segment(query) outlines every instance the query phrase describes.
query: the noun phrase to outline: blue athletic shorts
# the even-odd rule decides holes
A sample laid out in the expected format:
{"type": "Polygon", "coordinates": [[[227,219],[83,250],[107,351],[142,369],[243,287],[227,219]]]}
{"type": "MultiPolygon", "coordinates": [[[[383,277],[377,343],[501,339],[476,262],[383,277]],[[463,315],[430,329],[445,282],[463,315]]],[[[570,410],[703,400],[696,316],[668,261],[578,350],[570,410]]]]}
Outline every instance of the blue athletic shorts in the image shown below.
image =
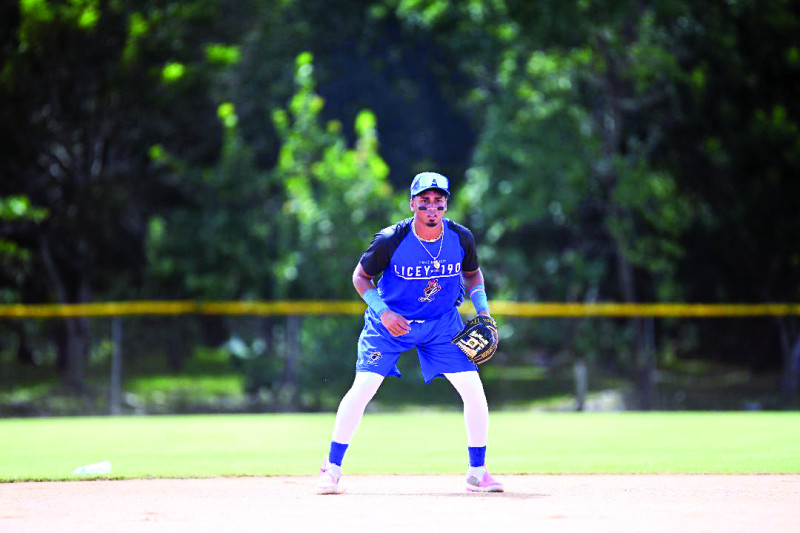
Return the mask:
{"type": "Polygon", "coordinates": [[[356,364],[356,371],[377,373],[385,377],[390,376],[402,377],[397,364],[401,353],[416,348],[424,382],[429,383],[433,379],[446,373],[454,373],[468,371],[477,371],[477,368],[458,347],[451,343],[452,338],[463,328],[463,322],[455,306],[452,311],[437,320],[411,321],[411,332],[398,337],[393,337],[369,308],[365,313],[365,325],[358,339],[358,358],[356,364]]]}

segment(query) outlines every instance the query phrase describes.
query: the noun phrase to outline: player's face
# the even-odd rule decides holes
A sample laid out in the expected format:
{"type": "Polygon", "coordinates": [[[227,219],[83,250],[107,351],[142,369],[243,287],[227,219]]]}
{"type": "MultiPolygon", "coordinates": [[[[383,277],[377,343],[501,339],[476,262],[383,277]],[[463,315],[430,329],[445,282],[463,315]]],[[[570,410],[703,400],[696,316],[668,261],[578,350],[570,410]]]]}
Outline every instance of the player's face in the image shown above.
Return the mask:
{"type": "Polygon", "coordinates": [[[430,227],[438,226],[447,210],[447,196],[435,189],[431,189],[411,198],[411,207],[415,214],[415,218],[424,224],[430,227]]]}

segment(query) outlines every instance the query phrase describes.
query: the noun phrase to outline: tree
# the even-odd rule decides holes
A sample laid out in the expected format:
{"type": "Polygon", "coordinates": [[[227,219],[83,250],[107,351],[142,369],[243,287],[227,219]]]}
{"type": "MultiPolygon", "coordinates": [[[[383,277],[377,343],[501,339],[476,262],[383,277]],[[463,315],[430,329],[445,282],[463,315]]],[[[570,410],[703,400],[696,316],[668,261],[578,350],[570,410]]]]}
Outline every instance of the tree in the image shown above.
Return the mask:
{"type": "MultiPolygon", "coordinates": [[[[622,1],[564,7],[549,3],[480,2],[428,12],[428,22],[450,45],[466,52],[462,68],[471,74],[475,88],[468,99],[483,121],[467,183],[454,203],[484,237],[483,256],[501,297],[578,301],[617,300],[633,302],[648,299],[672,300],[681,298],[675,278],[682,252],[680,239],[691,213],[691,204],[679,189],[668,168],[657,166],[654,155],[663,138],[663,119],[674,107],[674,86],[680,73],[669,36],[657,17],[659,11],[622,1]],[[455,39],[446,33],[457,27],[467,38],[455,39]]],[[[634,354],[614,352],[631,367],[651,368],[642,321],[633,320],[634,354]]],[[[585,325],[579,322],[559,336],[562,345],[585,325]]],[[[649,398],[649,374],[644,374],[642,398],[649,398]]]]}
{"type": "MultiPolygon", "coordinates": [[[[148,245],[152,290],[178,298],[217,299],[351,299],[355,297],[349,278],[360,254],[377,231],[389,223],[395,203],[387,178],[388,168],[378,154],[377,124],[373,114],[364,110],[355,122],[357,141],[350,149],[339,121],[322,122],[323,97],[316,93],[312,55],[304,52],[296,59],[295,92],[287,107],[274,110],[274,125],[281,138],[278,166],[271,172],[258,170],[254,149],[243,140],[233,104],[222,103],[218,113],[225,127],[225,139],[220,160],[212,166],[198,168],[156,148],[153,155],[173,172],[188,203],[166,216],[151,219],[148,245]]],[[[325,346],[326,353],[349,354],[351,350],[342,346],[342,337],[320,322],[307,323],[301,340],[299,326],[291,316],[284,345],[274,340],[278,326],[268,319],[256,335],[265,337],[259,357],[284,359],[283,377],[271,386],[290,391],[288,402],[297,405],[299,343],[325,346]],[[284,353],[275,353],[280,345],[284,353]]],[[[316,380],[336,362],[336,358],[304,358],[303,380],[316,380]]],[[[266,368],[256,357],[246,365],[258,372],[266,368]]]]}
{"type": "MultiPolygon", "coordinates": [[[[52,2],[42,0],[20,2],[9,19],[13,25],[3,49],[7,59],[0,83],[3,122],[0,194],[23,194],[50,212],[48,219],[23,239],[36,250],[33,268],[40,282],[25,288],[27,301],[85,302],[101,294],[106,298],[130,294],[130,287],[138,285],[144,258],[142,242],[149,214],[168,201],[169,190],[152,174],[147,149],[161,138],[170,138],[169,146],[194,158],[212,157],[219,143],[197,119],[209,103],[204,86],[214,70],[206,67],[204,40],[220,36],[222,4],[211,0],[189,2],[52,2]],[[194,116],[192,123],[178,121],[194,116]]],[[[89,328],[85,319],[66,319],[57,362],[66,383],[81,389],[89,328]]]]}
{"type": "MultiPolygon", "coordinates": [[[[237,81],[235,101],[239,110],[243,137],[256,149],[260,166],[270,168],[277,164],[281,136],[264,118],[293,94],[293,60],[306,50],[314,55],[314,73],[319,93],[325,95],[325,105],[321,113],[321,120],[353,124],[364,109],[369,109],[378,118],[377,131],[381,141],[381,154],[389,169],[389,181],[396,187],[405,187],[413,174],[432,167],[451,175],[460,175],[466,169],[475,135],[468,111],[458,106],[460,95],[467,90],[468,79],[459,73],[457,54],[436,40],[435,33],[404,24],[403,14],[396,11],[396,2],[339,2],[333,10],[330,5],[310,0],[296,0],[260,10],[252,31],[242,46],[243,68],[237,81]]],[[[357,141],[357,132],[345,127],[342,132],[350,145],[357,141]]]]}
{"type": "Polygon", "coordinates": [[[355,148],[349,149],[339,121],[320,123],[324,100],[315,91],[314,72],[311,53],[298,55],[295,81],[297,90],[287,109],[276,110],[274,121],[282,141],[278,165],[275,170],[278,181],[285,185],[284,222],[281,232],[283,261],[277,265],[277,278],[280,294],[295,298],[343,298],[353,296],[348,276],[340,277],[342,272],[351,273],[360,254],[377,231],[389,223],[394,205],[391,186],[387,182],[388,168],[378,153],[377,123],[374,114],[362,110],[355,122],[356,139],[355,148]],[[320,265],[325,265],[332,275],[320,275],[320,265]]]}
{"type": "MultiPolygon", "coordinates": [[[[374,114],[364,109],[355,120],[356,143],[349,149],[340,121],[321,122],[324,100],[315,90],[313,54],[303,53],[297,57],[295,80],[296,92],[287,108],[275,110],[273,119],[282,141],[278,164],[275,170],[276,177],[286,188],[279,233],[280,260],[275,264],[276,289],[279,296],[295,299],[352,299],[356,297],[349,279],[359,257],[376,232],[390,223],[395,206],[402,206],[404,202],[395,200],[388,182],[388,167],[378,153],[377,123],[374,114]]],[[[328,388],[348,378],[334,379],[330,376],[342,375],[334,369],[350,356],[358,328],[357,321],[349,319],[306,322],[303,331],[303,353],[314,354],[297,362],[290,356],[299,350],[288,351],[284,384],[291,391],[293,404],[297,403],[298,384],[310,391],[321,391],[325,381],[328,388]],[[348,328],[352,328],[352,340],[340,334],[348,328]]],[[[307,401],[319,403],[318,397],[307,401]]]]}
{"type": "Polygon", "coordinates": [[[150,219],[147,243],[149,291],[175,299],[187,298],[203,300],[269,299],[274,296],[275,281],[270,266],[278,257],[273,243],[279,239],[277,228],[282,194],[281,187],[268,172],[261,171],[256,165],[253,149],[245,144],[239,133],[237,116],[233,104],[226,102],[219,106],[218,115],[224,130],[224,140],[219,160],[207,167],[193,165],[167,152],[160,146],[154,146],[150,153],[156,162],[168,168],[184,202],[164,215],[157,215],[150,219]]]}
{"type": "MultiPolygon", "coordinates": [[[[26,196],[13,196],[6,198],[0,197],[0,274],[0,302],[5,303],[19,302],[25,286],[31,279],[33,251],[18,242],[19,235],[24,235],[43,222],[48,216],[47,210],[33,206],[26,196]]],[[[34,364],[33,353],[27,341],[28,337],[24,325],[18,322],[12,322],[7,325],[17,337],[17,361],[22,364],[34,364]]]]}
{"type": "MultiPolygon", "coordinates": [[[[796,244],[800,238],[800,213],[794,201],[800,194],[800,105],[794,95],[800,79],[800,56],[795,37],[800,28],[797,5],[776,1],[756,3],[690,5],[680,21],[680,46],[691,52],[682,60],[688,76],[678,89],[682,119],[667,138],[660,159],[674,170],[680,186],[696,199],[699,214],[683,239],[686,252],[679,274],[688,298],[698,301],[793,302],[800,300],[800,258],[796,244]]],[[[701,347],[713,346],[725,354],[726,360],[746,362],[755,372],[783,367],[783,398],[797,398],[797,347],[800,343],[796,320],[789,317],[774,320],[751,320],[745,330],[728,328],[723,324],[709,324],[701,330],[701,347]]]]}

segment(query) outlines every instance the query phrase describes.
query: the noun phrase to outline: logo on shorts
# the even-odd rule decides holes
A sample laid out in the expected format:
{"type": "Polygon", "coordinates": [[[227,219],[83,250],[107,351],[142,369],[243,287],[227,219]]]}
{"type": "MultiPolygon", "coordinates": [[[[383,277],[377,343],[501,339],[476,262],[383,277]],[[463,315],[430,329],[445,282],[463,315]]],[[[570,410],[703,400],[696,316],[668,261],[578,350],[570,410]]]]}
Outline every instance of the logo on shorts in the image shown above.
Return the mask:
{"type": "Polygon", "coordinates": [[[366,357],[366,363],[370,365],[376,365],[378,362],[382,357],[382,355],[380,351],[376,351],[371,353],[366,357]]]}
{"type": "Polygon", "coordinates": [[[431,279],[428,283],[424,290],[424,295],[418,298],[418,302],[428,302],[433,301],[433,296],[441,290],[441,286],[439,284],[437,279],[431,279]]]}

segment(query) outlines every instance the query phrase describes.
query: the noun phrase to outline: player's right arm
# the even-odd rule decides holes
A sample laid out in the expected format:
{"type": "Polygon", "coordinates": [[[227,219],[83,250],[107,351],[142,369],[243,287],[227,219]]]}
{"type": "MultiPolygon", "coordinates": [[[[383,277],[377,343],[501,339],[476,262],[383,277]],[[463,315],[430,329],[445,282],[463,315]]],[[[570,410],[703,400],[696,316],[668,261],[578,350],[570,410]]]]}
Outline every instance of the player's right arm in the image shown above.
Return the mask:
{"type": "MultiPolygon", "coordinates": [[[[410,323],[405,318],[387,307],[380,314],[381,321],[385,328],[394,336],[400,336],[410,332],[410,323]]],[[[369,302],[370,296],[365,299],[365,294],[369,291],[376,291],[372,294],[377,294],[377,289],[373,281],[373,277],[366,273],[360,262],[356,266],[352,276],[352,281],[355,288],[359,295],[372,307],[369,302]]]]}

